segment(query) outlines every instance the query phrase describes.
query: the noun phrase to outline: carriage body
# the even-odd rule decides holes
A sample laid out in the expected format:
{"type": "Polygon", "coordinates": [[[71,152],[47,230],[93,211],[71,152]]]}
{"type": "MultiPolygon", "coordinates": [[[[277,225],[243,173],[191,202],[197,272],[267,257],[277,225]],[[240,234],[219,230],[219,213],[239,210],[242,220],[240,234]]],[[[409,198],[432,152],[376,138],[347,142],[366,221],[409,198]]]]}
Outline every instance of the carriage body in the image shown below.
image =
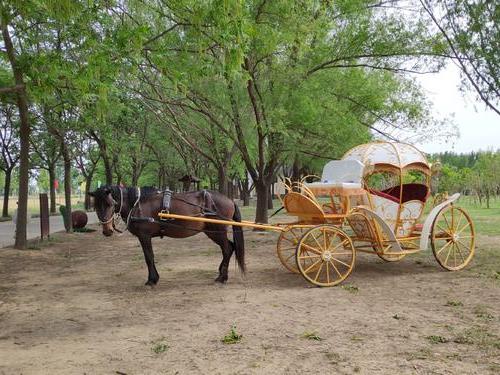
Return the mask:
{"type": "Polygon", "coordinates": [[[391,142],[373,142],[355,147],[346,153],[341,160],[327,163],[318,182],[304,182],[286,183],[287,195],[281,200],[288,214],[296,217],[297,221],[281,234],[278,243],[278,256],[288,270],[302,274],[308,281],[321,286],[336,285],[347,277],[354,267],[356,251],[374,253],[386,261],[397,261],[409,254],[427,249],[429,240],[438,263],[448,270],[457,270],[466,266],[474,254],[474,229],[471,219],[464,210],[453,205],[460,195],[456,194],[432,209],[424,220],[423,215],[430,192],[431,166],[424,154],[410,144],[391,142]]]}

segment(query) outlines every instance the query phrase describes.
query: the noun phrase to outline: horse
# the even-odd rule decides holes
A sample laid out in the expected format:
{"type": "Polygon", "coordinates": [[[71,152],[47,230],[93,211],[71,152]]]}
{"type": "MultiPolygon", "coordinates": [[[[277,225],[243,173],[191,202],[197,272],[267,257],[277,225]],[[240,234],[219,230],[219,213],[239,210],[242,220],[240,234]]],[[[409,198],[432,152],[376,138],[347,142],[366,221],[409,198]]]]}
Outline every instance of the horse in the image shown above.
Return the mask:
{"type": "Polygon", "coordinates": [[[160,220],[158,216],[161,211],[181,215],[216,218],[241,222],[241,215],[238,207],[231,199],[217,192],[205,190],[180,193],[175,193],[168,190],[160,191],[154,188],[143,188],[123,187],[115,185],[105,185],[88,194],[94,198],[95,210],[105,236],[111,236],[115,231],[120,232],[115,225],[115,217],[120,217],[127,225],[126,229],[132,234],[137,237],[141,245],[148,270],[148,278],[145,285],[154,286],[159,282],[159,274],[155,266],[152,242],[153,237],[187,238],[202,232],[220,247],[222,252],[222,260],[219,267],[219,275],[214,281],[224,283],[228,280],[228,268],[232,254],[235,252],[238,268],[245,274],[245,255],[243,231],[241,227],[233,225],[233,242],[227,238],[228,225],[174,219],[160,220]]]}

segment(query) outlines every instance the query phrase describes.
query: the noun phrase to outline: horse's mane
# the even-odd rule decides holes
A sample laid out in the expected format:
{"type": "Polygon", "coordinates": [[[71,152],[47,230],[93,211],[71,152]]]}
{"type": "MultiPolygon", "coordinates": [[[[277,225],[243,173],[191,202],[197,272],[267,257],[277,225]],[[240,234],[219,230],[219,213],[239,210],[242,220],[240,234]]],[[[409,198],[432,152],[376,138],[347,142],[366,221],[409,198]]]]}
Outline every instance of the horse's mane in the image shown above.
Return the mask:
{"type": "MultiPolygon", "coordinates": [[[[153,195],[160,193],[159,189],[153,186],[145,186],[140,188],[140,196],[141,200],[153,195]]],[[[126,188],[127,192],[128,202],[130,206],[134,205],[137,199],[138,191],[136,187],[128,187],[126,188]]]]}

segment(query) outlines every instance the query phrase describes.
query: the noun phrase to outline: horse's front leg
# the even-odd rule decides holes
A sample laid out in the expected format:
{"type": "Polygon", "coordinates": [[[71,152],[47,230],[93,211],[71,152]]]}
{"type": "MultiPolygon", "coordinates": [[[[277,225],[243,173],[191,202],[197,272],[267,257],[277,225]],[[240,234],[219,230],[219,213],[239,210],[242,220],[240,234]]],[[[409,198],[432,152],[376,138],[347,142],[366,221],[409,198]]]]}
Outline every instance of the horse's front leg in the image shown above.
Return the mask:
{"type": "Polygon", "coordinates": [[[156,285],[159,279],[159,275],[156,269],[154,261],[154,255],[152,245],[152,238],[149,236],[140,236],[139,238],[144,254],[145,259],[148,269],[148,281],[144,284],[152,286],[156,285]]]}

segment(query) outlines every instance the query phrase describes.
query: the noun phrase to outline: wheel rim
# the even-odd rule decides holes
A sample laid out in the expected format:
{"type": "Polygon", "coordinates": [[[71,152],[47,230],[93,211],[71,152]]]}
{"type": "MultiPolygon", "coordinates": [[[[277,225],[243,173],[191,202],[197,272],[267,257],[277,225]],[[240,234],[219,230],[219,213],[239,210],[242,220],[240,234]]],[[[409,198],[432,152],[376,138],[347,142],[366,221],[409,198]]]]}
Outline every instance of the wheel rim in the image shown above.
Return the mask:
{"type": "Polygon", "coordinates": [[[315,285],[322,286],[334,286],[346,279],[353,269],[355,260],[355,251],[351,239],[341,230],[333,226],[321,225],[311,229],[304,234],[297,245],[296,256],[297,268],[306,280],[315,285]]]}
{"type": "MultiPolygon", "coordinates": [[[[406,256],[406,254],[383,254],[379,252],[377,252],[377,255],[382,259],[387,262],[395,262],[400,260],[406,256]]],[[[391,251],[391,246],[389,245],[387,246],[385,246],[385,250],[383,251],[391,251]]],[[[375,246],[374,248],[376,252],[378,247],[379,246],[375,246]]]]}
{"type": "Polygon", "coordinates": [[[474,226],[470,217],[463,209],[449,205],[440,211],[433,224],[431,238],[431,244],[434,255],[439,264],[444,268],[451,271],[463,269],[470,261],[474,254],[475,248],[474,244],[475,240],[474,226]]]}
{"type": "Polygon", "coordinates": [[[280,261],[284,267],[288,270],[293,273],[299,273],[296,262],[295,257],[295,253],[297,245],[307,228],[303,227],[288,227],[285,231],[281,232],[277,244],[277,254],[280,261]]]}

